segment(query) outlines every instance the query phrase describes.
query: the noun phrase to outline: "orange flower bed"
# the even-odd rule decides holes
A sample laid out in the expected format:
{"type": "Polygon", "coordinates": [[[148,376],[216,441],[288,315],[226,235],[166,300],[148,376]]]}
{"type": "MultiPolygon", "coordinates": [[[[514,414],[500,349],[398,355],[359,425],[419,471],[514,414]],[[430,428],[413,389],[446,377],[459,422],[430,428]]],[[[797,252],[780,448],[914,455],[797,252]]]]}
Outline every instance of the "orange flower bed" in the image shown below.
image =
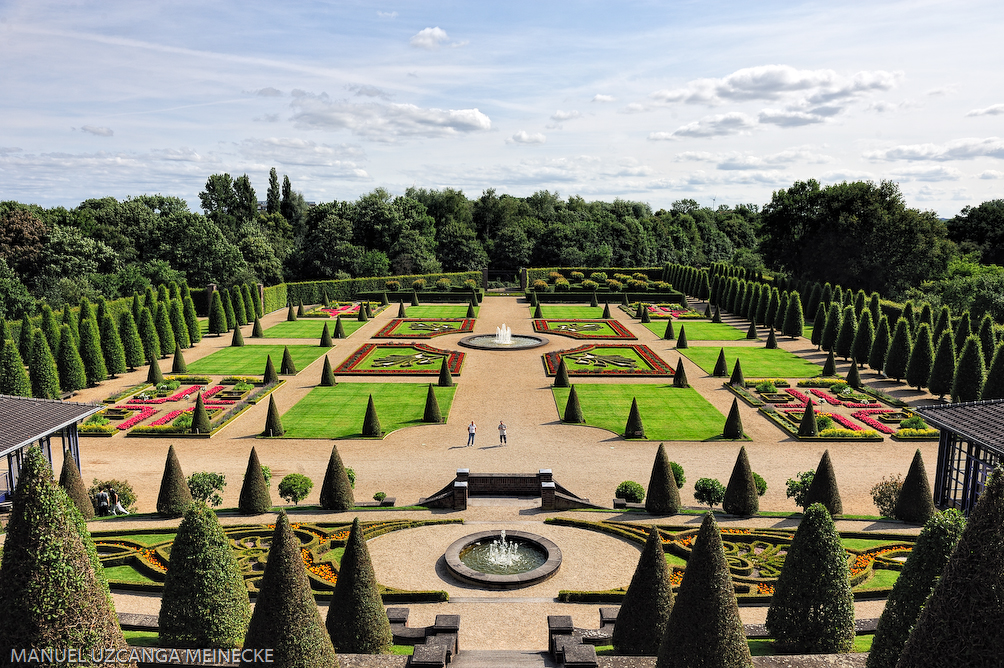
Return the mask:
{"type": "Polygon", "coordinates": [[[313,573],[325,581],[335,584],[337,580],[337,572],[328,564],[314,564],[313,557],[309,551],[305,549],[301,549],[301,556],[307,570],[313,573]]]}
{"type": "Polygon", "coordinates": [[[774,593],[774,586],[770,584],[766,583],[758,583],[758,593],[761,595],[767,595],[772,596],[774,593]]]}
{"type": "Polygon", "coordinates": [[[141,551],[140,555],[144,559],[154,568],[159,571],[167,573],[167,565],[159,558],[154,549],[146,549],[141,551]]]}

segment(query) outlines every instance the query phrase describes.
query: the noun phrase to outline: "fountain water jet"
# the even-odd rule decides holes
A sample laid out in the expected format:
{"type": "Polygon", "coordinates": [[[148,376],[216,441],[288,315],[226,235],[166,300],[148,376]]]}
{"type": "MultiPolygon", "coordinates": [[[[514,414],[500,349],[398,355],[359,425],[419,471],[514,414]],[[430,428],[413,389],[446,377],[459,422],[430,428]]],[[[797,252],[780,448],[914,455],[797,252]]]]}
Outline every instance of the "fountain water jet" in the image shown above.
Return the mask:
{"type": "Polygon", "coordinates": [[[511,329],[504,322],[500,327],[496,327],[496,333],[495,342],[499,345],[512,345],[512,334],[511,329]]]}

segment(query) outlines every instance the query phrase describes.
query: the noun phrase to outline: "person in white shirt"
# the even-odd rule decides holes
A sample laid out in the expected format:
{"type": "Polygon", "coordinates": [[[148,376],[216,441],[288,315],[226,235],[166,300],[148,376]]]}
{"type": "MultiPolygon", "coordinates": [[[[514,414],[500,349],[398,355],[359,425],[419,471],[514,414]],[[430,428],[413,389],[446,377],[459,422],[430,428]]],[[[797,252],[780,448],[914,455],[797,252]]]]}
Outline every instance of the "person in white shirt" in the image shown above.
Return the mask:
{"type": "Polygon", "coordinates": [[[468,440],[467,447],[473,446],[477,427],[473,420],[468,427],[468,440]]]}
{"type": "Polygon", "coordinates": [[[507,437],[506,433],[507,427],[501,419],[498,428],[499,433],[500,445],[507,445],[507,437]]]}

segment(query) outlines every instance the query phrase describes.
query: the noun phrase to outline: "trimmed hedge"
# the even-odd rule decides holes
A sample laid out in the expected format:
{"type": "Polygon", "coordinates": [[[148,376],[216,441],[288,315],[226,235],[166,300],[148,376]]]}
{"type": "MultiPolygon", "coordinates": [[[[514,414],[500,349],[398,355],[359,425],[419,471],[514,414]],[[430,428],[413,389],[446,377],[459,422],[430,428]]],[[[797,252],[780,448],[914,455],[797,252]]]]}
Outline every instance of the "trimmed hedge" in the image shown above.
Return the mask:
{"type": "Polygon", "coordinates": [[[331,301],[354,301],[359,293],[372,292],[378,294],[378,300],[385,290],[387,280],[397,280],[403,285],[411,284],[414,280],[422,278],[433,285],[439,278],[449,278],[454,285],[463,285],[465,280],[474,280],[480,283],[483,276],[481,271],[384,277],[376,277],[284,283],[264,288],[263,311],[268,313],[285,308],[287,303],[301,301],[307,304],[321,303],[324,291],[331,301]]]}

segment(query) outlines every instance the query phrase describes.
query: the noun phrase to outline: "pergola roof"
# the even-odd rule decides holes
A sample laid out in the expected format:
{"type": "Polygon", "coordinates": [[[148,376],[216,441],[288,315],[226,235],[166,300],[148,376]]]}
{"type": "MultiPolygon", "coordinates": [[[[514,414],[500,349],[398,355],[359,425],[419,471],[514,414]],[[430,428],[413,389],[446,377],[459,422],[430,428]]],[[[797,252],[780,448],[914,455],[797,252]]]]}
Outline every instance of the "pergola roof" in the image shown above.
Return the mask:
{"type": "Polygon", "coordinates": [[[993,449],[1004,457],[1004,399],[936,405],[920,406],[915,409],[926,421],[939,428],[953,432],[966,440],[993,449]]]}
{"type": "Polygon", "coordinates": [[[100,405],[0,395],[0,456],[6,455],[35,441],[102,410],[104,406],[100,405]]]}

